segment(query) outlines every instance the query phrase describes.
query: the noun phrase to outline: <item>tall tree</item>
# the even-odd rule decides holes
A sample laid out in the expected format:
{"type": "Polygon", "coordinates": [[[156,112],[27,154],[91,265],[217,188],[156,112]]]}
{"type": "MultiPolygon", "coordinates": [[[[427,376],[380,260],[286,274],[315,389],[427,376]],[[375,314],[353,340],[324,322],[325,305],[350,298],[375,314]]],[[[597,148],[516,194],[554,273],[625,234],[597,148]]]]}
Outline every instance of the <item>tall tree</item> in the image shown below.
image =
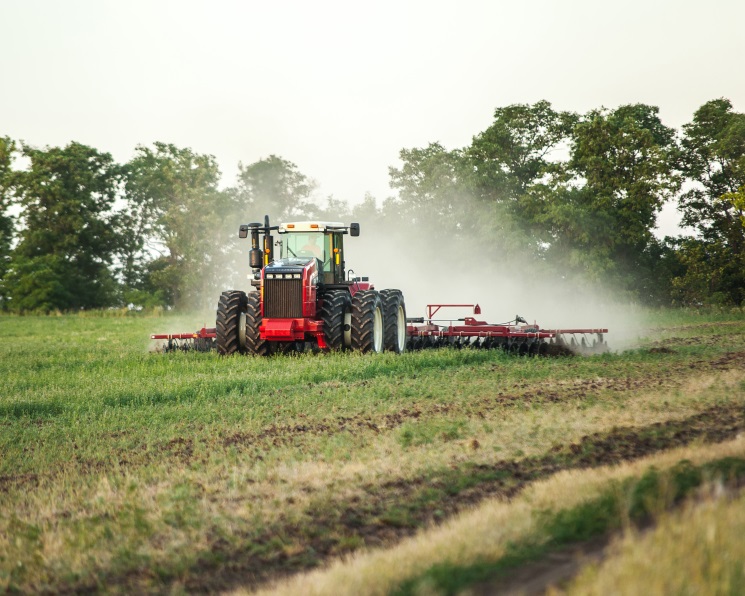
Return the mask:
{"type": "Polygon", "coordinates": [[[430,143],[426,148],[402,149],[398,155],[403,165],[399,168],[389,168],[390,186],[399,192],[397,199],[387,203],[387,210],[395,209],[398,215],[410,223],[436,228],[446,222],[451,229],[458,229],[469,225],[469,211],[470,195],[464,180],[465,171],[462,150],[446,150],[440,143],[430,143]]]}
{"type": "Polygon", "coordinates": [[[135,157],[126,165],[126,194],[130,207],[126,215],[131,232],[125,256],[126,276],[135,292],[130,292],[130,299],[142,303],[158,302],[178,307],[198,305],[208,298],[225,273],[224,257],[234,248],[237,225],[235,206],[229,195],[218,188],[220,173],[214,156],[195,153],[190,149],[157,142],[152,147],[137,146],[135,157]]]}
{"type": "Polygon", "coordinates": [[[298,170],[295,164],[276,155],[271,155],[267,158],[261,159],[249,165],[239,164],[239,171],[237,185],[232,191],[236,201],[241,207],[242,212],[258,221],[263,221],[263,215],[268,214],[276,221],[285,220],[289,218],[305,215],[311,207],[309,201],[316,186],[314,182],[298,170]]]}
{"type": "Polygon", "coordinates": [[[473,253],[475,246],[482,257],[489,255],[503,257],[523,252],[530,241],[523,233],[514,213],[505,203],[477,196],[485,187],[476,188],[474,180],[475,158],[467,156],[465,149],[448,150],[439,143],[431,143],[424,148],[404,149],[399,154],[402,164],[401,168],[389,168],[390,186],[399,192],[396,198],[385,200],[383,214],[391,229],[398,229],[408,238],[413,225],[421,238],[429,238],[431,246],[425,248],[431,254],[434,247],[441,243],[443,233],[455,241],[449,244],[462,259],[473,253]]]}
{"type": "Polygon", "coordinates": [[[545,223],[545,212],[564,174],[564,163],[573,128],[579,116],[571,112],[555,110],[548,101],[542,100],[532,104],[515,104],[495,109],[493,122],[487,129],[474,137],[471,144],[464,152],[468,162],[468,184],[483,205],[478,224],[488,246],[496,244],[498,253],[510,252],[523,258],[543,259],[551,238],[545,223]]]}
{"type": "Polygon", "coordinates": [[[745,114],[734,112],[730,100],[716,99],[706,103],[696,111],[692,121],[683,127],[684,135],[682,143],[682,171],[694,187],[680,196],[679,203],[683,224],[695,228],[698,237],[684,244],[681,255],[688,268],[687,273],[676,280],[680,299],[685,302],[702,302],[709,301],[742,304],[745,299],[745,231],[743,227],[743,218],[745,178],[745,114]]]}
{"type": "Polygon", "coordinates": [[[532,186],[557,170],[558,159],[551,155],[568,142],[578,116],[574,113],[554,110],[548,101],[542,100],[532,105],[515,104],[495,110],[493,123],[484,131],[475,137],[466,152],[472,162],[476,185],[484,197],[497,201],[510,202],[519,202],[532,186]]]}
{"type": "Polygon", "coordinates": [[[623,287],[644,293],[650,290],[635,283],[640,279],[649,277],[651,247],[655,242],[653,234],[657,215],[663,204],[672,197],[680,182],[674,174],[675,132],[660,121],[657,107],[639,104],[618,107],[612,111],[596,110],[589,113],[575,126],[568,169],[569,177],[550,205],[546,218],[553,230],[552,251],[569,255],[570,261],[592,271],[596,277],[610,278],[623,287]]]}
{"type": "Polygon", "coordinates": [[[14,250],[6,284],[10,307],[15,311],[90,308],[108,306],[115,300],[116,284],[110,269],[121,241],[118,217],[113,208],[121,178],[120,168],[108,153],[101,153],[90,147],[74,142],[63,148],[36,149],[23,144],[21,153],[30,162],[29,169],[8,174],[15,199],[22,210],[22,228],[19,234],[19,243],[14,250]]]}
{"type": "Polygon", "coordinates": [[[9,215],[8,210],[12,202],[11,169],[14,155],[17,150],[15,142],[8,137],[0,137],[0,311],[8,307],[5,286],[5,279],[10,266],[11,249],[14,231],[14,219],[9,215]]]}

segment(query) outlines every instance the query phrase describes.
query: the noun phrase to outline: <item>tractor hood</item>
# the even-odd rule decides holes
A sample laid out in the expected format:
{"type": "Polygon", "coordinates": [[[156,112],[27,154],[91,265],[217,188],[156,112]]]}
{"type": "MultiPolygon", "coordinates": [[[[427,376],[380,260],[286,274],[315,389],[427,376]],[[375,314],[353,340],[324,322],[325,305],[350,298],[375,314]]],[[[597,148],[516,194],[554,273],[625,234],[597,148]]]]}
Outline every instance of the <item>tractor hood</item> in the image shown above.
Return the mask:
{"type": "Polygon", "coordinates": [[[312,261],[314,260],[314,257],[290,257],[276,260],[267,265],[266,269],[269,270],[273,268],[291,268],[295,269],[299,272],[312,261]]]}

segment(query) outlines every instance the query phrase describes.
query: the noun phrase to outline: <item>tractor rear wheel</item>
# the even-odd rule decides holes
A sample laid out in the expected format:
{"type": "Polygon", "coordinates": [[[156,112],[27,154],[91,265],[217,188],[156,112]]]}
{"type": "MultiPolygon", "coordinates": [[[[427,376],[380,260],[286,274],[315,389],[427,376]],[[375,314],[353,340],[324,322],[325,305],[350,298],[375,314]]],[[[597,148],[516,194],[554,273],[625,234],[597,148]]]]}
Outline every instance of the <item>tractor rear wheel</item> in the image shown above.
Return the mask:
{"type": "Polygon", "coordinates": [[[249,292],[247,299],[247,305],[245,319],[245,350],[250,354],[261,356],[268,356],[271,352],[271,343],[260,337],[260,328],[262,321],[259,292],[249,292]]]}
{"type": "Polygon", "coordinates": [[[246,312],[247,300],[245,292],[233,290],[222,293],[219,299],[216,318],[216,345],[218,353],[222,355],[229,355],[237,352],[241,353],[245,351],[245,347],[242,343],[242,335],[241,326],[246,312]]]}
{"type": "Polygon", "coordinates": [[[323,329],[326,343],[331,351],[336,351],[342,350],[346,347],[344,342],[345,324],[346,315],[351,311],[351,298],[348,290],[331,290],[323,294],[323,305],[320,310],[319,315],[323,322],[323,329]]]}
{"type": "Polygon", "coordinates": [[[406,348],[407,334],[406,312],[403,294],[400,290],[392,289],[388,289],[380,292],[384,310],[384,346],[385,350],[393,351],[399,354],[404,352],[406,348]]]}
{"type": "Polygon", "coordinates": [[[384,347],[383,340],[383,323],[384,319],[383,306],[378,292],[371,290],[361,290],[356,293],[352,299],[351,334],[351,340],[352,348],[361,352],[382,352],[384,347]]]}

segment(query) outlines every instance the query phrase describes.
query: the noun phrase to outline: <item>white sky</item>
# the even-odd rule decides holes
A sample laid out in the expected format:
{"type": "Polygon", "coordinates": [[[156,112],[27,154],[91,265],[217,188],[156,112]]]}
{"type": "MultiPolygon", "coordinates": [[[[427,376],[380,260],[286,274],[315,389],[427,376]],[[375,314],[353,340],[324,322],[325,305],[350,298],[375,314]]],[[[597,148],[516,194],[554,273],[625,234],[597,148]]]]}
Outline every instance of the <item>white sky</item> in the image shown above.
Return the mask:
{"type": "MultiPolygon", "coordinates": [[[[342,2],[318,1],[224,1],[0,0],[0,134],[41,146],[80,141],[127,161],[136,145],[161,140],[217,156],[227,185],[233,182],[239,161],[250,163],[273,153],[295,162],[301,171],[319,183],[321,194],[359,203],[367,190],[380,200],[390,195],[387,166],[396,165],[399,150],[438,141],[450,148],[463,146],[491,123],[494,107],[547,99],[557,108],[578,111],[642,102],[659,106],[664,123],[677,127],[689,120],[697,107],[712,98],[729,97],[737,111],[745,111],[745,4],[742,0],[601,2],[597,0],[499,2],[495,0],[342,2]]],[[[667,210],[660,223],[661,231],[674,230],[675,210],[667,210]]]]}

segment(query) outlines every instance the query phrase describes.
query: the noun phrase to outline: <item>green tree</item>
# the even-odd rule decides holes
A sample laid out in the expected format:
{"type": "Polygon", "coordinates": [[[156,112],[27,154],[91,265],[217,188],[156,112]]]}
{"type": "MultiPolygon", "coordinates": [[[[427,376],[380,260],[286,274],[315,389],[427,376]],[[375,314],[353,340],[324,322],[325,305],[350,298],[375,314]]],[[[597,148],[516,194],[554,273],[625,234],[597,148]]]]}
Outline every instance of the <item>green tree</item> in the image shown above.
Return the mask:
{"type": "Polygon", "coordinates": [[[31,162],[28,169],[7,174],[13,189],[14,199],[22,210],[22,224],[18,244],[14,250],[6,284],[10,307],[15,311],[90,308],[109,306],[116,300],[116,283],[110,268],[121,243],[118,216],[113,207],[121,179],[120,168],[108,153],[101,153],[90,147],[74,142],[63,148],[36,149],[23,144],[21,154],[31,162]]]}
{"type": "Polygon", "coordinates": [[[645,299],[659,291],[642,280],[654,280],[653,268],[658,245],[653,234],[658,212],[680,185],[674,173],[675,131],[660,122],[657,107],[640,104],[622,106],[612,111],[595,110],[583,117],[574,129],[572,146],[566,179],[554,195],[546,211],[546,220],[552,230],[551,251],[558,260],[565,258],[569,265],[591,272],[593,277],[613,281],[618,286],[635,292],[645,299]]]}
{"type": "Polygon", "coordinates": [[[482,212],[478,218],[481,234],[487,246],[492,245],[499,254],[511,253],[523,260],[530,259],[543,261],[551,240],[545,216],[547,208],[552,201],[564,176],[565,158],[573,127],[579,118],[575,113],[555,110],[548,101],[542,100],[533,104],[515,104],[495,109],[493,122],[486,130],[474,137],[472,143],[466,150],[470,175],[469,185],[482,204],[482,212]]]}
{"type": "Polygon", "coordinates": [[[493,122],[486,130],[475,136],[467,148],[448,151],[438,142],[421,149],[404,150],[399,154],[404,166],[390,169],[391,186],[398,191],[397,200],[386,202],[386,212],[397,210],[410,220],[424,222],[429,230],[441,230],[443,225],[477,246],[480,255],[489,254],[502,259],[508,256],[520,256],[523,260],[542,256],[547,236],[543,215],[554,184],[562,172],[561,163],[555,154],[567,143],[576,115],[554,110],[548,101],[540,101],[533,105],[517,104],[495,109],[493,122]]]}
{"type": "Polygon", "coordinates": [[[432,228],[446,224],[452,229],[459,229],[469,225],[468,213],[470,209],[471,197],[464,181],[465,167],[462,150],[448,151],[439,143],[430,143],[426,148],[402,149],[398,156],[403,165],[399,168],[389,167],[390,186],[399,192],[395,200],[386,202],[387,211],[394,211],[408,223],[432,228]]]}
{"type": "Polygon", "coordinates": [[[305,215],[312,209],[310,198],[316,186],[314,182],[300,172],[295,164],[276,155],[271,156],[248,165],[239,164],[239,172],[236,187],[231,191],[237,204],[241,206],[241,212],[251,217],[253,221],[263,221],[263,216],[267,214],[276,222],[285,221],[291,218],[305,215]]]}
{"type": "Polygon", "coordinates": [[[13,157],[17,150],[15,142],[7,137],[0,137],[0,310],[7,309],[7,299],[5,287],[5,280],[9,269],[11,254],[11,249],[14,233],[14,219],[7,213],[12,203],[11,171],[13,157]]]}
{"type": "Polygon", "coordinates": [[[567,144],[578,117],[574,113],[554,110],[548,101],[542,100],[532,105],[516,104],[494,110],[494,121],[489,128],[476,136],[466,151],[474,172],[474,184],[482,198],[498,202],[512,203],[517,215],[533,216],[527,206],[526,196],[534,185],[546,180],[547,176],[560,172],[560,162],[554,154],[567,144]]]}
{"type": "Polygon", "coordinates": [[[333,221],[348,221],[352,216],[352,211],[348,201],[341,199],[337,199],[332,196],[328,196],[323,204],[316,206],[309,212],[309,216],[320,220],[333,221]]]}
{"type": "Polygon", "coordinates": [[[716,99],[706,103],[696,111],[692,121],[683,127],[684,135],[682,142],[681,169],[693,187],[679,197],[679,205],[683,224],[694,228],[698,236],[686,243],[682,258],[687,267],[686,273],[675,280],[679,299],[685,302],[713,302],[742,304],[745,299],[745,230],[743,226],[743,188],[745,184],[745,114],[734,112],[728,99],[716,99]]]}
{"type": "Polygon", "coordinates": [[[195,153],[190,149],[157,142],[152,147],[137,146],[135,157],[126,165],[126,195],[129,207],[125,215],[130,232],[124,256],[125,276],[130,288],[127,299],[142,304],[160,303],[178,307],[195,306],[207,300],[225,277],[230,277],[230,254],[234,249],[238,226],[235,203],[227,193],[219,190],[220,172],[214,156],[195,153]]]}

